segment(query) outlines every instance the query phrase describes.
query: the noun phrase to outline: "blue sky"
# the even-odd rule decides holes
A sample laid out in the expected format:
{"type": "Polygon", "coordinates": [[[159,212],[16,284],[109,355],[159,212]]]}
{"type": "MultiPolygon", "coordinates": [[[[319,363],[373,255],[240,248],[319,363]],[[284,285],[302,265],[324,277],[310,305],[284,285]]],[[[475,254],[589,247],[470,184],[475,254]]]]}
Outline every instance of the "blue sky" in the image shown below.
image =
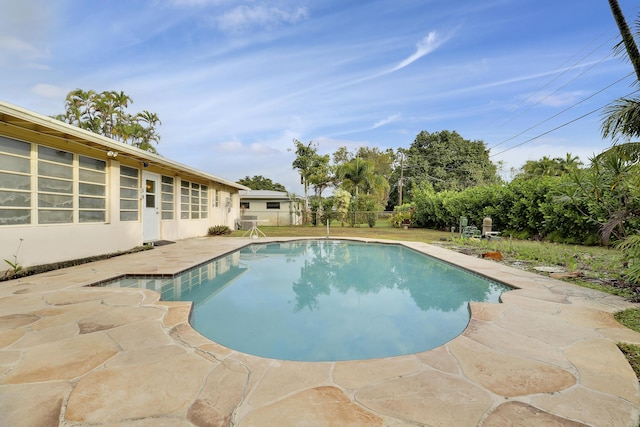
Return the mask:
{"type": "MultiPolygon", "coordinates": [[[[260,174],[286,186],[289,191],[302,194],[297,172],[291,169],[293,139],[318,142],[322,154],[346,147],[408,148],[419,131],[455,130],[466,139],[485,141],[494,162],[504,161],[505,173],[541,156],[562,157],[569,151],[583,160],[611,145],[600,136],[601,106],[634,91],[631,65],[621,56],[612,55],[620,36],[606,0],[396,0],[392,1],[226,0],[115,0],[104,2],[73,0],[2,0],[0,19],[0,99],[49,116],[63,112],[64,96],[74,88],[122,91],[133,97],[132,112],[150,110],[161,118],[159,153],[169,158],[231,180],[260,174]]],[[[635,0],[619,0],[629,25],[636,21],[640,8],[635,0]]]]}

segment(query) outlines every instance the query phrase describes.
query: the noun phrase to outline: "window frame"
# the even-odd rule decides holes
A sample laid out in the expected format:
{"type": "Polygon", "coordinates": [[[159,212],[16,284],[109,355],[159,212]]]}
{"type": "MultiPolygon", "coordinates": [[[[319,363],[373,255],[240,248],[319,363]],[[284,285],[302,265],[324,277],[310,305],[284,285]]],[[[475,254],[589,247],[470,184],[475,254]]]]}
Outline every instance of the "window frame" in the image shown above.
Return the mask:
{"type": "Polygon", "coordinates": [[[175,220],[175,178],[170,176],[162,175],[161,178],[160,199],[161,213],[161,220],[175,220]]]}
{"type": "Polygon", "coordinates": [[[180,187],[180,219],[185,220],[192,220],[207,219],[209,212],[208,206],[209,200],[208,192],[209,188],[208,184],[202,184],[195,182],[185,180],[181,180],[180,187]]]}
{"type": "Polygon", "coordinates": [[[56,148],[49,145],[26,141],[6,136],[0,136],[0,160],[4,166],[0,168],[0,197],[5,196],[0,201],[0,227],[11,226],[44,226],[64,224],[108,223],[108,166],[105,160],[100,159],[64,149],[56,148]],[[12,177],[19,177],[18,181],[12,182],[12,177]]]}
{"type": "Polygon", "coordinates": [[[78,154],[77,156],[78,170],[78,208],[78,223],[107,223],[107,201],[108,189],[107,184],[108,170],[108,166],[106,161],[78,154]],[[91,187],[102,190],[101,194],[83,192],[91,187]],[[98,202],[98,206],[82,206],[83,202],[93,201],[93,203],[98,202]],[[90,180],[91,175],[92,176],[101,180],[90,180]],[[97,167],[91,167],[91,163],[97,167]],[[83,177],[83,171],[85,176],[83,177]]]}
{"type": "Polygon", "coordinates": [[[119,220],[122,222],[135,222],[140,220],[140,183],[141,178],[140,170],[126,165],[120,165],[120,171],[119,176],[120,180],[119,191],[119,220]],[[133,171],[137,174],[134,178],[133,171]],[[127,173],[122,173],[126,171],[127,173]]]}
{"type": "Polygon", "coordinates": [[[6,200],[0,197],[0,227],[31,225],[34,219],[33,210],[34,197],[33,158],[34,144],[16,139],[0,136],[0,156],[8,160],[5,167],[0,167],[0,195],[5,194],[6,200]],[[15,170],[16,160],[27,167],[22,170],[15,170]],[[12,199],[19,201],[11,204],[12,199]],[[3,176],[7,181],[2,180],[3,176]],[[16,180],[11,181],[12,177],[16,180]]]}

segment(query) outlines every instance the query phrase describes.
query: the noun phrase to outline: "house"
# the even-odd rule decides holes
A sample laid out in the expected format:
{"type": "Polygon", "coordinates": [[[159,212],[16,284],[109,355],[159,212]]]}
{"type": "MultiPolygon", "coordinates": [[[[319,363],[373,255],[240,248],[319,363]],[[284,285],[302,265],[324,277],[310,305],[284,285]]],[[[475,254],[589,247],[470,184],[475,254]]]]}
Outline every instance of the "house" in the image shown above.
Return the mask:
{"type": "Polygon", "coordinates": [[[246,221],[255,220],[259,221],[258,225],[286,226],[287,225],[298,225],[302,224],[302,199],[296,196],[292,196],[285,192],[266,190],[242,190],[239,192],[240,198],[240,204],[241,218],[245,223],[241,221],[238,223],[244,228],[248,227],[246,221]]]}
{"type": "Polygon", "coordinates": [[[18,249],[17,260],[21,266],[31,266],[95,256],[129,249],[146,243],[174,240],[206,235],[208,228],[214,225],[226,225],[233,229],[240,214],[240,191],[247,187],[189,167],[160,156],[0,101],[0,259],[13,261],[18,249]]]}

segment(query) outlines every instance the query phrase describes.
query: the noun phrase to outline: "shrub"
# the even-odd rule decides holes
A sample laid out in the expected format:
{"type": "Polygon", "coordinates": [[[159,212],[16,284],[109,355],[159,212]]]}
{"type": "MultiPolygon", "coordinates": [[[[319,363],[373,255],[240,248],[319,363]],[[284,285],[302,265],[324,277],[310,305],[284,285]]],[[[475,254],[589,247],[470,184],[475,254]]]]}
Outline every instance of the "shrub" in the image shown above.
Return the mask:
{"type": "Polygon", "coordinates": [[[390,216],[389,221],[391,222],[392,226],[398,228],[405,224],[411,225],[414,221],[413,215],[414,217],[415,208],[412,203],[409,203],[394,207],[394,213],[390,216]]]}
{"type": "Polygon", "coordinates": [[[615,246],[622,251],[624,259],[627,265],[627,269],[625,273],[625,277],[626,281],[634,285],[640,285],[640,235],[636,234],[628,237],[615,246]]]}
{"type": "Polygon", "coordinates": [[[224,225],[217,225],[209,227],[207,234],[211,236],[214,236],[227,235],[231,233],[231,231],[228,226],[224,225]]]}

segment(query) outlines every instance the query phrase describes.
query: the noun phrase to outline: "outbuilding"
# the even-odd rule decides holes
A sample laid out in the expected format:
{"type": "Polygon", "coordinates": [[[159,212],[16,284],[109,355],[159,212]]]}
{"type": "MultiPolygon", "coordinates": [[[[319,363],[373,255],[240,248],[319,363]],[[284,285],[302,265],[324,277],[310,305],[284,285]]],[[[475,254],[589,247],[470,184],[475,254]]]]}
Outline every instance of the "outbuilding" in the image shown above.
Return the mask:
{"type": "Polygon", "coordinates": [[[241,217],[239,223],[244,229],[253,221],[257,220],[260,225],[277,226],[302,225],[302,209],[303,201],[300,197],[284,192],[268,190],[240,190],[240,203],[241,217]]]}

